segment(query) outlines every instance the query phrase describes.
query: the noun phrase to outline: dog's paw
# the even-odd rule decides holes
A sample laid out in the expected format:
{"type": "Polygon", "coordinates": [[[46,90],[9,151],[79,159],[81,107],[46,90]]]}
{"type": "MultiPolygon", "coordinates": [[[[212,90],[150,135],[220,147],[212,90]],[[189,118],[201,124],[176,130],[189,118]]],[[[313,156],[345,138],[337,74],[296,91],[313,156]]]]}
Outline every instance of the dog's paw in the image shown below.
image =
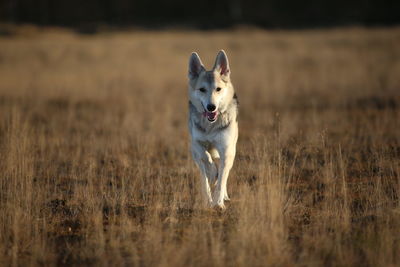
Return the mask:
{"type": "Polygon", "coordinates": [[[228,195],[227,191],[225,191],[224,195],[224,199],[223,197],[224,201],[230,201],[230,199],[228,195]]]}
{"type": "Polygon", "coordinates": [[[225,207],[224,203],[219,203],[221,204],[217,204],[213,205],[213,208],[218,211],[222,211],[226,210],[226,205],[225,207]]]}
{"type": "Polygon", "coordinates": [[[205,199],[203,199],[203,206],[206,207],[213,207],[213,203],[214,204],[211,198],[207,199],[209,198],[205,199]]]}
{"type": "Polygon", "coordinates": [[[216,198],[214,202],[213,200],[212,206],[213,208],[221,210],[225,210],[224,199],[222,198],[216,198]]]}

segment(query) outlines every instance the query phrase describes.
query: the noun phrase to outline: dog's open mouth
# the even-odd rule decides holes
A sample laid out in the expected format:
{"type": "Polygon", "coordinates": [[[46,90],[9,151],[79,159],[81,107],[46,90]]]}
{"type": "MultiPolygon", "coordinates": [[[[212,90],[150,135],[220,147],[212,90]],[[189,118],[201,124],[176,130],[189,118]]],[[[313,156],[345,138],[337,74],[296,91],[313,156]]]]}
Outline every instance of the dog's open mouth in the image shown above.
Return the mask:
{"type": "Polygon", "coordinates": [[[217,111],[211,112],[205,111],[204,113],[208,120],[208,121],[213,122],[215,122],[217,119],[218,115],[217,111]]]}

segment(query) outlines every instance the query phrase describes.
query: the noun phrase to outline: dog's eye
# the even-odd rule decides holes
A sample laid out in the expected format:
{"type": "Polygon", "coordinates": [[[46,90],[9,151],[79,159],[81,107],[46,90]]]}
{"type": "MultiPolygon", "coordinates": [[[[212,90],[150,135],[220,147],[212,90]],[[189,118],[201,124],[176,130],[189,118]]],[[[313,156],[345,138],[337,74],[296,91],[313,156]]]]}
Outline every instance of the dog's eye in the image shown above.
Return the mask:
{"type": "Polygon", "coordinates": [[[205,90],[207,89],[203,88],[198,89],[201,91],[199,92],[205,93],[207,91],[205,90]]]}
{"type": "Polygon", "coordinates": [[[222,88],[218,87],[216,89],[217,92],[221,91],[221,89],[222,88]]]}

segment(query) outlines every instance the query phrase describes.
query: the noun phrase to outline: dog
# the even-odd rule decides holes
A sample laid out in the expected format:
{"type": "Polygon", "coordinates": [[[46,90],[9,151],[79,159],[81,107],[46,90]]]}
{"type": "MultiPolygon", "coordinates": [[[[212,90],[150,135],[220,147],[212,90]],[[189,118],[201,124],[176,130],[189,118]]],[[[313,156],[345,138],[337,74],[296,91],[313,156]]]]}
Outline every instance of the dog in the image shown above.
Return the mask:
{"type": "Polygon", "coordinates": [[[232,84],[230,80],[230,75],[231,71],[226,53],[222,49],[217,55],[214,66],[209,72],[205,69],[199,56],[196,52],[192,53],[189,60],[189,69],[188,73],[189,81],[188,91],[189,95],[189,121],[188,125],[191,138],[191,149],[193,158],[200,170],[201,174],[201,185],[205,203],[209,206],[225,209],[224,201],[229,201],[229,197],[227,191],[227,183],[229,174],[234,162],[236,151],[236,145],[238,138],[238,100],[232,84]],[[215,186],[213,194],[210,185],[215,186]]]}

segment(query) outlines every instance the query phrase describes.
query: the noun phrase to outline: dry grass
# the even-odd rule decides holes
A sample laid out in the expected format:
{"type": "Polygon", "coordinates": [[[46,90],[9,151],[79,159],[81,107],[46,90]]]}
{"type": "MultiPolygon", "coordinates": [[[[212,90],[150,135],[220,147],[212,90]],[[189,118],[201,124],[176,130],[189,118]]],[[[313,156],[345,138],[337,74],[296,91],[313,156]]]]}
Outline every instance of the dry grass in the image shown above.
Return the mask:
{"type": "Polygon", "coordinates": [[[0,38],[0,265],[46,265],[221,266],[292,266],[395,266],[400,264],[400,124],[400,28],[388,29],[341,29],[322,31],[267,32],[259,30],[220,32],[141,32],[109,33],[87,36],[52,30],[0,38]],[[186,66],[190,52],[196,49],[210,67],[219,48],[224,48],[230,57],[233,80],[241,102],[240,133],[237,158],[228,183],[231,200],[225,213],[202,208],[199,190],[199,174],[191,159],[188,146],[186,66]]]}

